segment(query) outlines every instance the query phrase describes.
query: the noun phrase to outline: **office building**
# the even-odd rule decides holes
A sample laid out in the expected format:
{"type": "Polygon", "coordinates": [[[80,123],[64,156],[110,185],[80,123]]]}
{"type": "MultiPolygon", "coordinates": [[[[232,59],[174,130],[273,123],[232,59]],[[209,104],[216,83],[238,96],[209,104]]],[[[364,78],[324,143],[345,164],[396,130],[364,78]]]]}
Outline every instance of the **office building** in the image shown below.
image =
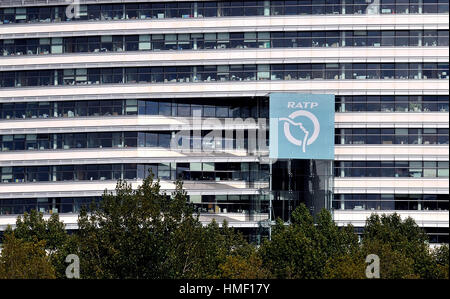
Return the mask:
{"type": "Polygon", "coordinates": [[[449,41],[448,0],[320,0],[270,1],[34,0],[0,0],[0,231],[15,223],[16,216],[34,208],[47,214],[58,213],[69,229],[76,229],[77,214],[82,206],[99,199],[105,189],[113,190],[118,179],[126,179],[136,188],[150,169],[161,181],[162,190],[173,191],[175,179],[182,178],[190,200],[195,206],[203,222],[226,220],[257,242],[268,233],[270,221],[278,217],[289,221],[291,211],[302,201],[315,213],[322,208],[329,209],[338,225],[354,224],[359,233],[370,213],[398,213],[403,217],[411,216],[429,234],[431,243],[448,243],[449,212],[449,41]],[[334,95],[334,140],[334,160],[308,159],[269,160],[269,123],[271,95],[276,93],[319,94],[334,95]],[[173,139],[186,130],[190,136],[182,148],[174,147],[173,139]],[[255,134],[259,142],[251,142],[255,134]]]}

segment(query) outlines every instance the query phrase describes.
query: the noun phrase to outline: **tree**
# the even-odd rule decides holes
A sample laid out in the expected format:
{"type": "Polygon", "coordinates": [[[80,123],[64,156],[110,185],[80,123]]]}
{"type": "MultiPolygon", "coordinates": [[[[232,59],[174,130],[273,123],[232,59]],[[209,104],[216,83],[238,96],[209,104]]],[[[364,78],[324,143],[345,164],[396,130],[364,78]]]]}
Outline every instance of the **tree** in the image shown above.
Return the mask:
{"type": "Polygon", "coordinates": [[[242,237],[224,223],[223,227],[219,228],[218,224],[213,222],[204,228],[182,188],[182,182],[176,182],[176,189],[171,196],[161,192],[159,181],[153,181],[153,175],[149,175],[137,190],[132,190],[130,185],[123,181],[117,182],[115,194],[106,191],[99,206],[94,206],[89,214],[84,211],[79,216],[79,254],[81,265],[81,278],[90,278],[212,278],[218,275],[218,266],[225,261],[227,256],[237,254],[245,249],[248,245],[242,237]]]}
{"type": "Polygon", "coordinates": [[[406,254],[404,250],[400,250],[392,246],[389,243],[371,239],[373,240],[366,240],[362,248],[362,252],[364,257],[370,254],[376,254],[380,260],[380,278],[385,279],[415,279],[420,278],[420,275],[415,272],[414,261],[411,257],[406,254]]]}
{"type": "Polygon", "coordinates": [[[5,234],[5,238],[2,251],[0,255],[0,279],[49,279],[56,278],[56,274],[50,260],[45,251],[45,240],[38,241],[36,238],[30,241],[26,241],[22,239],[16,238],[14,233],[10,232],[5,234]]]}
{"type": "Polygon", "coordinates": [[[305,204],[299,205],[291,215],[292,222],[288,225],[278,218],[273,229],[272,240],[265,240],[259,248],[251,244],[224,221],[221,225],[214,221],[206,225],[202,224],[189,201],[181,182],[176,182],[176,189],[170,196],[161,191],[159,183],[150,174],[135,191],[127,182],[119,180],[114,193],[105,190],[101,203],[91,205],[89,213],[83,208],[78,220],[79,231],[69,236],[56,213],[46,220],[42,214],[34,211],[18,217],[14,231],[9,227],[5,233],[5,242],[0,261],[0,278],[65,278],[66,255],[77,254],[80,259],[81,278],[122,278],[154,279],[165,278],[204,279],[217,278],[240,279],[283,278],[308,279],[326,278],[341,279],[365,279],[366,255],[373,254],[379,255],[381,278],[448,278],[449,256],[448,245],[431,250],[426,235],[411,218],[403,220],[396,214],[385,216],[372,215],[367,221],[361,244],[352,226],[340,228],[335,224],[329,211],[323,210],[316,216],[316,224],[305,204]]]}
{"type": "Polygon", "coordinates": [[[17,218],[15,232],[16,237],[28,241],[30,241],[36,238],[38,241],[45,240],[46,248],[51,251],[55,251],[65,243],[67,238],[67,234],[63,223],[59,219],[58,213],[51,215],[49,219],[45,220],[42,213],[35,210],[31,210],[30,213],[25,213],[17,218]]]}
{"type": "Polygon", "coordinates": [[[367,220],[363,235],[363,250],[368,253],[378,253],[374,252],[370,252],[370,250],[381,250],[380,255],[383,252],[392,252],[392,254],[399,254],[398,258],[403,259],[407,265],[411,259],[414,276],[429,279],[439,278],[439,273],[437,264],[431,253],[428,242],[427,234],[417,225],[413,219],[409,217],[403,221],[397,213],[389,215],[380,215],[373,214],[367,220]]]}
{"type": "Polygon", "coordinates": [[[449,245],[447,244],[439,247],[433,250],[432,254],[435,261],[437,265],[438,271],[438,278],[443,279],[449,279],[449,245]]]}
{"type": "Polygon", "coordinates": [[[354,231],[354,227],[350,225],[340,228],[335,223],[330,212],[324,209],[317,215],[317,224],[315,227],[317,231],[317,239],[318,247],[323,250],[324,257],[324,261],[327,261],[336,257],[348,255],[354,255],[358,253],[359,247],[358,238],[354,231]]]}
{"type": "Polygon", "coordinates": [[[67,265],[65,261],[66,256],[77,251],[76,237],[68,235],[65,229],[64,223],[60,221],[58,214],[52,214],[47,221],[44,218],[43,213],[32,210],[28,213],[25,212],[23,216],[19,216],[16,221],[16,226],[14,232],[16,238],[23,240],[27,242],[44,241],[45,247],[54,268],[55,267],[57,278],[66,278],[65,271],[67,265]]]}
{"type": "Polygon", "coordinates": [[[89,215],[83,210],[79,217],[79,231],[80,245],[81,277],[86,278],[166,278],[168,274],[169,248],[174,231],[184,222],[191,221],[192,214],[185,203],[181,203],[184,199],[178,186],[173,201],[160,192],[159,182],[153,183],[153,177],[149,176],[137,190],[132,190],[130,185],[123,181],[118,182],[116,188],[116,194],[105,192],[99,206],[93,208],[89,215]]]}
{"type": "Polygon", "coordinates": [[[247,242],[240,233],[236,233],[234,229],[229,227],[225,220],[220,228],[217,222],[214,220],[204,228],[201,240],[198,241],[199,249],[191,274],[187,278],[223,278],[220,269],[220,265],[225,263],[229,257],[238,257],[249,258],[255,251],[255,247],[247,242]]]}
{"type": "Polygon", "coordinates": [[[324,279],[366,279],[365,272],[366,267],[364,258],[361,254],[357,254],[347,254],[339,256],[333,257],[328,260],[324,270],[324,279]]]}
{"type": "Polygon", "coordinates": [[[342,255],[347,254],[358,249],[357,237],[351,227],[339,229],[333,221],[331,215],[328,211],[324,210],[319,213],[317,226],[314,222],[313,218],[305,205],[301,203],[292,214],[292,224],[286,225],[279,219],[274,227],[271,241],[265,241],[261,247],[260,252],[264,263],[276,278],[289,278],[302,279],[323,278],[327,260],[337,255],[342,255]]]}
{"type": "Polygon", "coordinates": [[[219,278],[228,279],[266,279],[271,278],[270,272],[264,267],[262,259],[255,252],[248,257],[246,257],[239,255],[231,256],[227,256],[225,262],[219,265],[220,274],[219,278]]]}

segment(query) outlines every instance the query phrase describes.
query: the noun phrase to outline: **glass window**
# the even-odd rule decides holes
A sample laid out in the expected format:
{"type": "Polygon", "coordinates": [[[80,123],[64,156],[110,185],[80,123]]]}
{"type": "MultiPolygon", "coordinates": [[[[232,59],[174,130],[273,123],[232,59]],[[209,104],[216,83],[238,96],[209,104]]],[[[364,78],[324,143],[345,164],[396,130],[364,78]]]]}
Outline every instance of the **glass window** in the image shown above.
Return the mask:
{"type": "Polygon", "coordinates": [[[422,163],[424,163],[424,167],[423,174],[424,172],[424,177],[436,177],[437,175],[436,162],[432,161],[426,161],[422,163]]]}
{"type": "Polygon", "coordinates": [[[449,177],[449,162],[447,161],[439,161],[438,164],[438,177],[449,177]]]}
{"type": "Polygon", "coordinates": [[[410,166],[409,175],[411,177],[422,177],[423,175],[422,162],[420,161],[411,161],[409,162],[410,166]]]}
{"type": "Polygon", "coordinates": [[[409,77],[408,78],[409,67],[408,63],[398,63],[396,64],[395,73],[395,78],[398,79],[408,79],[409,77]]]}
{"type": "Polygon", "coordinates": [[[366,75],[367,79],[380,79],[380,65],[378,64],[367,64],[367,73],[366,75]]]}
{"type": "Polygon", "coordinates": [[[438,37],[437,30],[424,30],[423,33],[423,45],[428,47],[437,46],[438,44],[438,37]]]}
{"type": "Polygon", "coordinates": [[[409,32],[409,45],[412,46],[422,46],[422,31],[420,30],[412,30],[410,31],[409,32]]]}
{"type": "Polygon", "coordinates": [[[382,46],[387,47],[393,47],[395,44],[395,31],[382,31],[381,34],[381,42],[382,46]]]}
{"type": "Polygon", "coordinates": [[[394,79],[395,77],[394,72],[395,74],[395,64],[381,64],[381,79],[394,79]]]}
{"type": "Polygon", "coordinates": [[[445,30],[438,30],[438,46],[442,46],[447,47],[449,46],[449,31],[445,30]]]}
{"type": "Polygon", "coordinates": [[[438,9],[437,2],[437,0],[423,0],[423,13],[428,13],[433,14],[437,13],[438,9]]]}
{"type": "Polygon", "coordinates": [[[409,31],[405,31],[401,30],[402,31],[396,31],[395,34],[395,46],[398,47],[405,47],[409,46],[409,31]]]}
{"type": "Polygon", "coordinates": [[[395,143],[398,144],[408,144],[408,129],[397,129],[399,128],[395,129],[395,143]]]}
{"type": "Polygon", "coordinates": [[[150,50],[151,48],[150,35],[139,35],[139,44],[138,49],[141,50],[150,50]]]}

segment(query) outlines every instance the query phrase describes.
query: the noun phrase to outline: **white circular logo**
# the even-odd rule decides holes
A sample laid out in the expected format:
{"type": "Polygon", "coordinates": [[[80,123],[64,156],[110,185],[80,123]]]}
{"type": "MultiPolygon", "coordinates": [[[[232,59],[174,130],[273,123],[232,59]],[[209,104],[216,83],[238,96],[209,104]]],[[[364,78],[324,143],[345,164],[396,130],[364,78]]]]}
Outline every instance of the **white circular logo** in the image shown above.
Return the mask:
{"type": "Polygon", "coordinates": [[[306,150],[306,145],[310,145],[315,142],[320,132],[320,125],[318,120],[315,115],[308,111],[304,110],[299,110],[290,114],[288,118],[280,118],[279,121],[285,121],[284,126],[284,134],[288,141],[295,145],[302,147],[302,151],[305,152],[306,150]],[[305,128],[301,122],[295,122],[294,119],[300,116],[306,117],[312,121],[314,128],[313,134],[309,137],[310,132],[305,128]],[[290,131],[290,125],[296,126],[300,128],[305,134],[303,140],[298,139],[293,136],[290,131]]]}

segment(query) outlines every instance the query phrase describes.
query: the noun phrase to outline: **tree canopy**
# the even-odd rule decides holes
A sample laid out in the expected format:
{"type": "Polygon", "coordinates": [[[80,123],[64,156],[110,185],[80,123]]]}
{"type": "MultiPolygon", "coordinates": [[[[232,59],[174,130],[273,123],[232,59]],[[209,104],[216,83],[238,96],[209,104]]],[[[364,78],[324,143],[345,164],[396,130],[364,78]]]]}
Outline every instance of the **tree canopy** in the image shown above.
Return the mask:
{"type": "Polygon", "coordinates": [[[447,245],[433,250],[429,246],[426,234],[411,218],[402,220],[399,215],[372,215],[367,220],[361,241],[352,226],[338,227],[333,220],[330,211],[322,210],[314,219],[305,205],[301,203],[291,215],[291,223],[287,224],[278,219],[274,226],[271,240],[265,239],[259,247],[248,242],[243,235],[232,228],[225,222],[220,224],[214,221],[206,225],[201,222],[188,198],[181,182],[176,182],[176,189],[171,195],[161,191],[159,182],[149,175],[138,189],[133,190],[126,181],[118,181],[115,192],[105,191],[101,203],[91,205],[89,211],[83,209],[78,218],[78,232],[69,235],[57,214],[46,217],[41,213],[33,211],[18,217],[15,229],[10,228],[6,231],[0,258],[0,278],[65,278],[66,263],[65,258],[70,254],[77,254],[80,260],[81,278],[118,279],[204,278],[257,279],[269,278],[292,279],[365,279],[366,255],[373,254],[380,256],[380,278],[448,278],[449,262],[449,249],[447,245]]]}

